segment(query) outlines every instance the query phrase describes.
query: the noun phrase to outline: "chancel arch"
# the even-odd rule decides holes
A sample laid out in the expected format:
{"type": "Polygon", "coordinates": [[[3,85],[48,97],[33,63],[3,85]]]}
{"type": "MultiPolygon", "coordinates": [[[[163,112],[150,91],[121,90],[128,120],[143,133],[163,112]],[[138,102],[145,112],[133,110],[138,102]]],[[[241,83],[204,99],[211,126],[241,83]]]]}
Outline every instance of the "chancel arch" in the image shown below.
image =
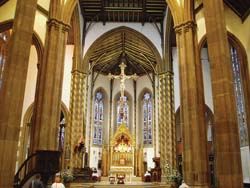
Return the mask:
{"type": "MultiPolygon", "coordinates": [[[[84,56],[84,68],[88,68],[87,72],[88,78],[88,85],[87,98],[92,99],[85,105],[94,108],[95,95],[99,87],[106,91],[104,113],[105,126],[102,147],[91,144],[88,147],[90,166],[98,169],[99,173],[107,176],[109,171],[114,173],[120,165],[124,171],[128,167],[130,175],[142,176],[147,169],[143,167],[143,152],[147,154],[146,161],[150,163],[149,167],[155,167],[152,159],[155,155],[154,146],[155,133],[154,126],[154,95],[155,85],[159,68],[159,64],[163,63],[161,56],[157,49],[150,39],[146,37],[142,33],[128,27],[123,26],[111,30],[105,33],[95,40],[87,50],[84,56]],[[146,135],[145,144],[150,151],[143,151],[143,120],[143,98],[147,98],[147,109],[152,111],[147,116],[151,118],[146,124],[150,124],[145,131],[146,135]],[[129,142],[125,138],[127,145],[124,145],[122,134],[118,131],[126,131],[123,133],[129,137],[129,142]],[[124,147],[129,149],[130,154],[126,155],[122,149],[124,147]],[[116,155],[111,153],[110,146],[116,151],[116,155]],[[115,140],[121,144],[112,146],[115,140]],[[127,144],[132,142],[133,137],[133,145],[127,144]],[[115,135],[121,135],[116,138],[115,135]],[[121,153],[118,152],[120,147],[121,153]],[[137,138],[140,134],[140,139],[137,138]],[[102,161],[101,165],[98,164],[102,161]]],[[[93,138],[93,127],[89,129],[89,125],[93,126],[93,123],[95,118],[93,109],[92,108],[91,113],[87,113],[87,138],[93,138]]]]}

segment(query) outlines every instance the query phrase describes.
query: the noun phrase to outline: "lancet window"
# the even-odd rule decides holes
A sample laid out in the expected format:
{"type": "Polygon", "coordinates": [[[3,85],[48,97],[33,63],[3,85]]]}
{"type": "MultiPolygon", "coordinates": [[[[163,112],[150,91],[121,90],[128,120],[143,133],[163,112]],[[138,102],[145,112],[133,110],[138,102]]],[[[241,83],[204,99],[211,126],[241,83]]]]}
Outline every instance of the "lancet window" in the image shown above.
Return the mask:
{"type": "Polygon", "coordinates": [[[103,94],[101,92],[97,92],[95,96],[94,107],[94,122],[93,139],[93,144],[97,145],[101,145],[102,144],[103,130],[104,112],[104,107],[103,94]]]}
{"type": "Polygon", "coordinates": [[[59,142],[58,147],[59,151],[63,151],[64,149],[65,133],[65,118],[63,117],[63,113],[61,113],[61,117],[62,115],[60,122],[59,130],[58,135],[59,142]]]}
{"type": "Polygon", "coordinates": [[[119,127],[121,123],[124,123],[128,128],[129,118],[129,107],[128,100],[126,96],[124,96],[123,99],[120,97],[117,104],[117,128],[119,127]]]}
{"type": "Polygon", "coordinates": [[[149,94],[148,92],[144,94],[143,101],[143,143],[146,144],[152,144],[152,102],[150,92],[149,94]]]}
{"type": "Polygon", "coordinates": [[[2,86],[2,81],[3,77],[4,67],[6,59],[7,53],[7,44],[9,37],[9,31],[4,32],[0,33],[0,90],[2,86]]]}
{"type": "Polygon", "coordinates": [[[235,93],[237,109],[238,124],[239,128],[240,141],[240,145],[243,146],[247,145],[248,143],[247,127],[246,116],[245,102],[244,98],[242,82],[240,66],[240,61],[237,50],[236,49],[233,45],[230,45],[231,58],[232,62],[233,75],[234,79],[235,93]]]}

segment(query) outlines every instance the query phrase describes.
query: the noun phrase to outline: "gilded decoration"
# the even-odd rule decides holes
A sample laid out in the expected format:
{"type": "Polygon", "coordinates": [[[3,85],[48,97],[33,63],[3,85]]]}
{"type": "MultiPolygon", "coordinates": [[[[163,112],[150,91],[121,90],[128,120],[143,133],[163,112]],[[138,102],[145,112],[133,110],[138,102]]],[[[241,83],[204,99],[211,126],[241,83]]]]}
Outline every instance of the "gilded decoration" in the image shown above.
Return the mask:
{"type": "MultiPolygon", "coordinates": [[[[134,164],[134,160],[133,158],[134,154],[135,138],[132,136],[127,127],[123,122],[118,128],[115,134],[111,140],[111,144],[110,142],[111,148],[111,171],[117,170],[117,167],[122,167],[125,171],[125,168],[130,167],[132,167],[134,164]]],[[[129,169],[132,171],[134,170],[129,169]]]]}
{"type": "Polygon", "coordinates": [[[111,140],[111,146],[115,146],[120,143],[123,139],[123,141],[127,140],[127,143],[132,147],[136,146],[135,145],[135,137],[131,135],[131,133],[129,131],[128,127],[124,124],[122,123],[118,128],[115,134],[111,140]]]}

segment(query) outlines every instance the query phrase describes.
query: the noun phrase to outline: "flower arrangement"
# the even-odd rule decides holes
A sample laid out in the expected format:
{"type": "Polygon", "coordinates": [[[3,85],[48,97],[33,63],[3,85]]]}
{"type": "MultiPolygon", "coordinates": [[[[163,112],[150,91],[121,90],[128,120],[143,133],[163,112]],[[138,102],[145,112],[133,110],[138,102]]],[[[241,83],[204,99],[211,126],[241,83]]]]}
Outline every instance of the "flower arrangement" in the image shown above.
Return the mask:
{"type": "Polygon", "coordinates": [[[68,169],[66,169],[61,172],[61,177],[63,182],[66,183],[72,182],[74,178],[72,172],[68,169]]]}
{"type": "Polygon", "coordinates": [[[85,150],[85,142],[83,137],[81,137],[78,141],[78,142],[74,147],[74,153],[78,153],[86,151],[85,150]]]}
{"type": "Polygon", "coordinates": [[[179,171],[174,168],[167,162],[165,166],[166,176],[167,174],[167,179],[168,183],[175,183],[176,185],[180,185],[182,180],[182,177],[179,171]]]}

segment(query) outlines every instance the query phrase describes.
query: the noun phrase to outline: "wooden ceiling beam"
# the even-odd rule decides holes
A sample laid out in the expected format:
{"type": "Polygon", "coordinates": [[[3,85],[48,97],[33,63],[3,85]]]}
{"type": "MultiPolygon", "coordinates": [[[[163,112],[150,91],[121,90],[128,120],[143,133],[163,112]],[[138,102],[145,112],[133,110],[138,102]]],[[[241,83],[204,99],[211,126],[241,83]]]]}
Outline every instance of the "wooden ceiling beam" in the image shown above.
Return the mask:
{"type": "Polygon", "coordinates": [[[155,60],[155,56],[151,53],[144,51],[137,47],[131,46],[133,45],[127,46],[125,44],[125,53],[126,51],[126,50],[138,52],[136,53],[141,53],[148,54],[146,55],[150,57],[149,58],[153,60],[154,58],[155,60]]]}
{"type": "Polygon", "coordinates": [[[131,59],[135,62],[136,62],[143,67],[145,68],[143,69],[149,71],[153,72],[153,68],[152,70],[151,66],[148,65],[143,63],[143,61],[139,60],[138,62],[137,58],[130,54],[129,57],[131,59]]]}

